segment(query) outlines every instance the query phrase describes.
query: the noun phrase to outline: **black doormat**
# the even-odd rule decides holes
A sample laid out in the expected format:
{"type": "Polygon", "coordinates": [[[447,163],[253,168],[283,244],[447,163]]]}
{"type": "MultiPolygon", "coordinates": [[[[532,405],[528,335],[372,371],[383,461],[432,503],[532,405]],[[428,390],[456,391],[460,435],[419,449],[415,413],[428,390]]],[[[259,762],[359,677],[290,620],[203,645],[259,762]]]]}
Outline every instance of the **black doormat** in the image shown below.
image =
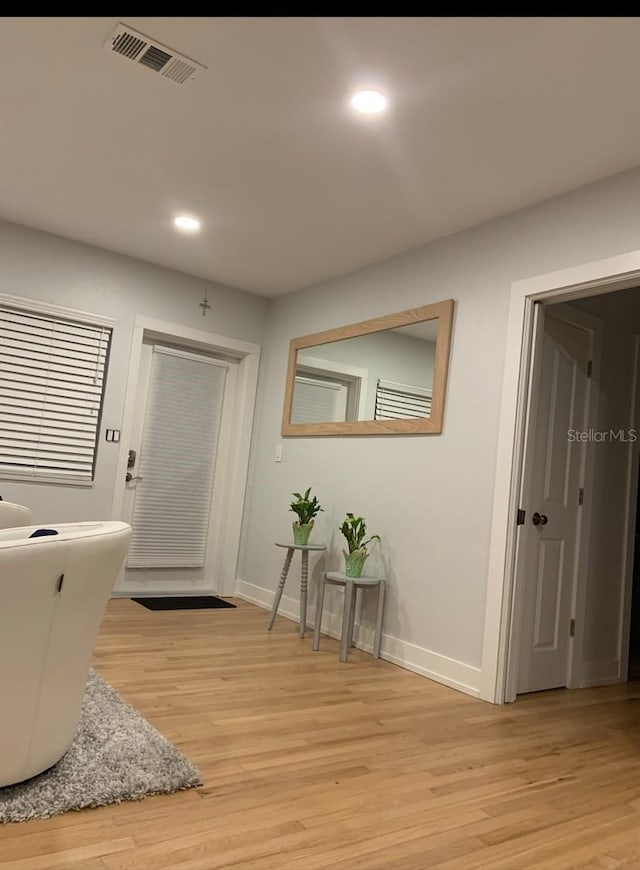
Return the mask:
{"type": "Polygon", "coordinates": [[[151,610],[173,610],[223,608],[235,608],[236,605],[226,600],[213,596],[188,596],[184,597],[170,596],[164,597],[152,597],[132,598],[132,600],[151,610]]]}

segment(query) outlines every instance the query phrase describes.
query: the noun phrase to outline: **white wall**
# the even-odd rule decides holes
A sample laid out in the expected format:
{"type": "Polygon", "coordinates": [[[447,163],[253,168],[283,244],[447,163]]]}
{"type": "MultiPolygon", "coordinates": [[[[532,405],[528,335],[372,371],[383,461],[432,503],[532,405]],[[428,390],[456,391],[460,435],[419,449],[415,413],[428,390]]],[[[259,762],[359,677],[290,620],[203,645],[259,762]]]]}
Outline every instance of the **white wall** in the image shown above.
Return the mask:
{"type": "MultiPolygon", "coordinates": [[[[327,564],[339,568],[342,539],[336,528],[348,509],[366,516],[370,530],[384,536],[380,555],[372,555],[366,570],[384,572],[390,586],[382,655],[473,693],[479,686],[493,484],[508,301],[512,281],[640,248],[640,170],[634,170],[367,268],[272,301],[265,300],[135,260],[10,224],[0,223],[0,291],[114,317],[115,330],[103,426],[120,428],[131,328],[136,313],[265,344],[238,584],[239,592],[268,605],[281,570],[281,555],[272,542],[290,537],[290,494],[312,485],[325,506],[314,537],[325,539],[330,548],[327,564]],[[456,299],[448,394],[442,436],[280,438],[280,427],[289,338],[448,298],[456,299]],[[197,305],[207,287],[212,310],[204,319],[197,305]],[[275,445],[284,441],[283,463],[273,463],[275,445]]],[[[101,442],[96,485],[91,489],[1,482],[0,495],[33,506],[35,522],[109,517],[118,447],[101,442]]],[[[292,611],[298,591],[293,570],[284,606],[292,611]]]]}
{"type": "Polygon", "coordinates": [[[116,465],[120,446],[104,441],[104,428],[121,428],[127,370],[134,317],[138,314],[261,344],[268,300],[147,263],[6,222],[0,222],[0,292],[108,316],[115,320],[95,481],[91,488],[0,481],[0,495],[7,500],[32,506],[34,522],[66,521],[109,518],[111,514],[116,465]],[[212,308],[204,318],[198,305],[206,288],[212,308]]]}
{"type": "MultiPolygon", "coordinates": [[[[292,515],[287,511],[291,492],[313,486],[326,510],[319,517],[316,539],[324,538],[330,547],[328,566],[340,566],[341,537],[335,528],[348,509],[366,516],[370,529],[383,535],[382,559],[372,558],[367,570],[384,572],[391,586],[384,628],[383,656],[473,692],[479,685],[488,564],[489,536],[508,303],[512,281],[637,249],[640,220],[640,171],[634,170],[347,275],[275,300],[270,308],[250,493],[246,515],[238,588],[242,594],[268,605],[281,568],[281,555],[272,542],[288,538],[292,515]],[[456,300],[448,391],[443,433],[439,436],[398,436],[281,438],[280,428],[288,344],[291,338],[450,297],[456,300]],[[284,441],[283,463],[274,463],[275,444],[284,441]]],[[[298,592],[293,571],[284,607],[293,612],[298,592]]]]}
{"type": "MultiPolygon", "coordinates": [[[[589,568],[585,614],[585,632],[581,681],[617,678],[620,665],[620,615],[626,578],[625,553],[629,443],[617,440],[593,441],[595,465],[592,498],[592,518],[589,533],[589,568]]],[[[578,301],[573,305],[601,318],[603,323],[602,359],[600,369],[594,371],[594,385],[598,393],[597,431],[606,433],[630,428],[635,349],[635,335],[640,333],[640,290],[632,289],[578,301]]]]}

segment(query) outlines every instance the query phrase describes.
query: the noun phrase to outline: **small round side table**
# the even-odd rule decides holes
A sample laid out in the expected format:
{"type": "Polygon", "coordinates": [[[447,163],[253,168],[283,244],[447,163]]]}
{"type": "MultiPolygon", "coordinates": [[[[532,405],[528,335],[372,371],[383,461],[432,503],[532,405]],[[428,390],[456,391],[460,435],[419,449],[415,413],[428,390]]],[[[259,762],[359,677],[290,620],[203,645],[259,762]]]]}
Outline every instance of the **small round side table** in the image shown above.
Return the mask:
{"type": "Polygon", "coordinates": [[[300,613],[299,634],[302,639],[305,635],[307,606],[308,584],[308,569],[309,551],[315,551],[319,552],[327,550],[325,545],[315,544],[299,545],[291,543],[283,543],[275,542],[275,546],[288,549],[285,559],[279,583],[273,604],[268,626],[268,630],[272,629],[283,592],[293,555],[295,550],[301,550],[301,576],[300,599],[300,613]]]}
{"type": "Polygon", "coordinates": [[[380,651],[385,593],[385,581],[380,578],[364,577],[354,578],[340,572],[325,572],[319,585],[313,645],[314,652],[319,649],[325,587],[327,583],[344,587],[345,591],[340,650],[339,660],[346,663],[349,647],[354,645],[353,640],[356,597],[358,590],[378,587],[376,622],[373,653],[374,658],[380,658],[380,651]]]}

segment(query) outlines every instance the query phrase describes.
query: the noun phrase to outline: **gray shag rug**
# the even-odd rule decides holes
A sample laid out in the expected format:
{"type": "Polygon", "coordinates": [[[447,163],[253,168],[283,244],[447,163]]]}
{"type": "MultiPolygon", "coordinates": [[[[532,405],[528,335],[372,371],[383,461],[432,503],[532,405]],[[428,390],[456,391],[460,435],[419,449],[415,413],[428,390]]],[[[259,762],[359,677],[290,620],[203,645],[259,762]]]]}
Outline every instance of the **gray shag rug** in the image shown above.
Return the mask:
{"type": "Polygon", "coordinates": [[[105,805],[126,800],[138,800],[150,795],[171,793],[203,784],[198,769],[130,705],[126,704],[117,692],[95,672],[91,670],[87,683],[80,722],[74,740],[65,755],[50,769],[22,783],[0,788],[0,823],[15,822],[47,818],[72,810],[105,805]]]}

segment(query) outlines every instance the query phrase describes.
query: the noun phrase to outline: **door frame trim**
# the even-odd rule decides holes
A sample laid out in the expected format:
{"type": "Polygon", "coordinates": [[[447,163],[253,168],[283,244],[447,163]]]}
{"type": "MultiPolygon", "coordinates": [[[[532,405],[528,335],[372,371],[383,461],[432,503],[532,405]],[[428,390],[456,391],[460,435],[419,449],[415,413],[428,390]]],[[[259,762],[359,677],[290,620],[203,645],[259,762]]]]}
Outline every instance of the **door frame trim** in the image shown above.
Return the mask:
{"type": "MultiPolygon", "coordinates": [[[[635,532],[638,497],[638,481],[640,461],[640,451],[637,443],[629,445],[625,489],[627,508],[625,515],[624,554],[623,563],[624,580],[619,619],[619,668],[621,673],[628,674],[630,643],[631,607],[632,600],[635,546],[635,532]]],[[[634,356],[631,401],[629,420],[630,427],[640,433],[640,334],[636,333],[634,344],[634,356]]]]}
{"type": "Polygon", "coordinates": [[[220,576],[217,592],[222,595],[232,595],[235,590],[245,496],[248,476],[254,412],[256,400],[261,347],[257,344],[136,314],[132,335],[125,394],[120,445],[112,503],[112,519],[119,519],[122,514],[128,446],[132,430],[135,411],[135,399],[143,340],[150,337],[155,340],[183,344],[190,348],[211,353],[220,353],[237,360],[237,391],[232,413],[233,417],[232,426],[239,436],[231,440],[229,460],[225,468],[226,479],[224,483],[225,503],[225,527],[218,563],[220,576]]]}
{"type": "Polygon", "coordinates": [[[517,281],[512,283],[507,328],[505,357],[495,476],[480,687],[480,697],[494,703],[505,703],[506,697],[508,647],[513,601],[517,528],[515,522],[524,458],[525,417],[528,399],[533,330],[534,303],[540,301],[569,301],[633,287],[640,284],[640,250],[517,281]]]}

